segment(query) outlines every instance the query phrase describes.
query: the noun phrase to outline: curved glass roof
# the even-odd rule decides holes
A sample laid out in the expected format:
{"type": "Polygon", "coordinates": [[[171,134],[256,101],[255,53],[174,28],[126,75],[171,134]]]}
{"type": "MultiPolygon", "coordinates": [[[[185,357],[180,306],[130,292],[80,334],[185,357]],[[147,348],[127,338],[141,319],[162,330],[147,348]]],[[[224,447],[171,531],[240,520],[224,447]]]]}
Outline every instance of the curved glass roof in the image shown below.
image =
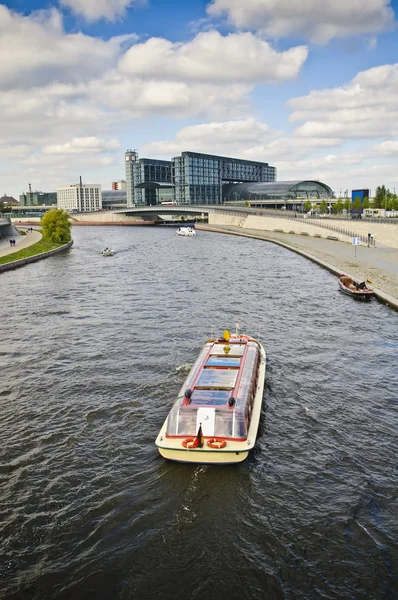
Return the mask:
{"type": "Polygon", "coordinates": [[[297,198],[333,198],[333,192],[331,188],[322,182],[313,180],[298,180],[296,181],[262,182],[258,183],[251,183],[229,184],[223,186],[223,200],[228,201],[251,200],[297,198]]]}

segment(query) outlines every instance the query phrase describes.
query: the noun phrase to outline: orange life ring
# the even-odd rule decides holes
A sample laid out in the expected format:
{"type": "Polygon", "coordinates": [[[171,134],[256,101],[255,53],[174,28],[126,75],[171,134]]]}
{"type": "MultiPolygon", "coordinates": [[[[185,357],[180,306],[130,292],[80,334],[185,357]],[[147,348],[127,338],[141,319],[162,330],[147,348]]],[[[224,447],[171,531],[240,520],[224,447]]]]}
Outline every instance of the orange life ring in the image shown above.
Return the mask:
{"type": "Polygon", "coordinates": [[[207,441],[207,445],[211,448],[217,449],[221,449],[225,447],[226,446],[226,442],[227,441],[216,438],[212,438],[207,441]]]}
{"type": "Polygon", "coordinates": [[[186,448],[188,449],[196,447],[195,442],[196,441],[195,438],[187,438],[182,441],[182,445],[186,448]]]}

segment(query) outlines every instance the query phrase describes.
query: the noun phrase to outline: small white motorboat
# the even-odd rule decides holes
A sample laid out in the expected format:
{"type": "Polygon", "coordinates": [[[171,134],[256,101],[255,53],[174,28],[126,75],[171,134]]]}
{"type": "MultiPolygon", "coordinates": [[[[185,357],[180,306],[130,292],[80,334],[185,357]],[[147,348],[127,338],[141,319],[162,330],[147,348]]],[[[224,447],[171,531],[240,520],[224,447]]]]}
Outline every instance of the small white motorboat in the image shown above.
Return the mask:
{"type": "Polygon", "coordinates": [[[182,226],[177,229],[177,235],[182,236],[188,236],[192,237],[197,235],[195,230],[194,227],[188,226],[182,226]]]}
{"type": "Polygon", "coordinates": [[[101,252],[102,256],[113,256],[115,252],[113,249],[106,248],[101,252]]]}

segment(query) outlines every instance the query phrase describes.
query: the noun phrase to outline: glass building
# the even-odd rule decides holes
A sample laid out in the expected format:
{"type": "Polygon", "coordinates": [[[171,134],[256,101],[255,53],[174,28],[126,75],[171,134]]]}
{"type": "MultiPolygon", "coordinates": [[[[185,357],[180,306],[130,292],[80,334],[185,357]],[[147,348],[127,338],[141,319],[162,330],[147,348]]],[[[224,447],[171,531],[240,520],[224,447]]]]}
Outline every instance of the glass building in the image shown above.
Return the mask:
{"type": "Polygon", "coordinates": [[[139,159],[137,150],[128,150],[125,154],[126,188],[127,206],[157,205],[158,201],[158,188],[153,186],[144,186],[141,184],[152,183],[156,183],[161,184],[166,183],[171,184],[171,162],[167,161],[145,158],[139,159]]]}
{"type": "Polygon", "coordinates": [[[295,200],[304,201],[308,199],[329,199],[334,197],[332,189],[322,182],[313,180],[304,180],[300,181],[283,181],[279,182],[240,184],[231,184],[223,186],[223,196],[224,202],[231,202],[244,201],[257,202],[263,200],[295,200]]]}
{"type": "Polygon", "coordinates": [[[272,182],[276,180],[276,168],[265,163],[191,152],[184,152],[178,157],[174,157],[171,162],[172,166],[172,181],[174,185],[174,197],[176,204],[221,204],[223,200],[223,184],[228,183],[247,182],[272,182]]]}
{"type": "Polygon", "coordinates": [[[110,190],[102,190],[102,209],[113,209],[122,208],[126,207],[127,202],[126,199],[126,191],[120,190],[110,190]]]}

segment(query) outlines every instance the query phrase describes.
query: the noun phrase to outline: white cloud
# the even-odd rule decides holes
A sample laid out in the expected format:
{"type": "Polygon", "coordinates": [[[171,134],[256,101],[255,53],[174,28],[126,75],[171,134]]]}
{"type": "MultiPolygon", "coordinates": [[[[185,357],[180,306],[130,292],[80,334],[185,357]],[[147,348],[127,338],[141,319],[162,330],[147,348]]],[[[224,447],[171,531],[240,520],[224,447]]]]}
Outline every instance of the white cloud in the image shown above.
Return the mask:
{"type": "Polygon", "coordinates": [[[116,19],[124,16],[128,8],[134,4],[141,3],[145,3],[145,0],[118,0],[60,0],[61,5],[68,8],[76,14],[81,15],[89,21],[94,21],[103,18],[109,21],[115,21],[116,19]]]}
{"type": "Polygon", "coordinates": [[[24,95],[27,88],[57,82],[77,83],[98,76],[116,63],[123,45],[126,41],[136,39],[136,35],[116,37],[106,41],[79,33],[67,34],[63,31],[62,17],[58,10],[40,11],[27,17],[15,13],[0,4],[0,89],[24,88],[24,95]]]}
{"type": "Polygon", "coordinates": [[[337,88],[311,92],[306,96],[292,99],[287,104],[293,111],[290,121],[305,121],[305,123],[296,129],[295,135],[305,137],[338,137],[344,139],[388,137],[396,137],[398,133],[398,63],[373,68],[360,73],[346,86],[337,88]]]}
{"type": "Polygon", "coordinates": [[[69,142],[62,144],[55,144],[46,146],[42,149],[43,154],[55,155],[56,154],[60,155],[69,154],[84,154],[101,153],[99,152],[118,150],[120,146],[119,142],[115,139],[107,140],[100,139],[95,136],[88,137],[75,137],[69,142]]]}
{"type": "Polygon", "coordinates": [[[349,36],[361,34],[373,34],[392,29],[395,14],[390,6],[390,0],[333,0],[333,2],[318,0],[302,0],[301,2],[288,0],[225,0],[214,0],[207,7],[208,14],[212,17],[218,17],[226,15],[230,23],[237,28],[259,31],[273,37],[295,36],[300,35],[316,43],[327,43],[331,38],[349,36]]]}
{"type": "Polygon", "coordinates": [[[242,84],[231,84],[227,87],[220,85],[194,82],[143,80],[134,77],[130,78],[114,72],[107,75],[101,80],[94,82],[89,86],[88,90],[92,96],[101,96],[101,102],[106,104],[110,109],[119,111],[120,117],[124,119],[135,118],[161,114],[181,118],[189,116],[206,116],[210,115],[214,118],[230,116],[247,113],[248,107],[248,95],[254,87],[242,84]]]}
{"type": "Polygon", "coordinates": [[[145,154],[160,156],[173,156],[185,150],[195,150],[206,153],[214,153],[229,156],[238,156],[250,160],[270,162],[273,166],[278,159],[285,159],[287,155],[293,159],[299,159],[307,156],[315,150],[340,146],[344,142],[339,138],[295,138],[283,136],[280,132],[270,129],[268,124],[259,122],[252,118],[240,120],[208,123],[185,127],[178,131],[174,139],[167,141],[157,141],[146,144],[142,150],[145,154]]]}
{"type": "Polygon", "coordinates": [[[178,132],[173,140],[161,142],[153,142],[145,145],[142,150],[146,154],[173,156],[185,150],[198,151],[198,152],[222,154],[230,156],[235,152],[243,153],[245,149],[252,147],[255,144],[264,143],[266,139],[270,137],[268,124],[256,122],[254,119],[250,118],[246,120],[223,122],[215,122],[185,127],[178,132]]]}
{"type": "Polygon", "coordinates": [[[223,36],[217,31],[200,32],[193,40],[185,43],[174,43],[162,38],[152,38],[145,42],[131,47],[120,60],[119,69],[122,74],[148,79],[189,82],[190,81],[211,83],[242,82],[276,82],[295,78],[306,60],[309,50],[304,46],[298,46],[282,52],[277,52],[265,41],[251,33],[237,33],[223,36]]]}
{"type": "Polygon", "coordinates": [[[398,141],[394,140],[396,141],[386,141],[379,144],[375,146],[374,147],[375,152],[385,156],[394,156],[398,155],[398,141]]]}

